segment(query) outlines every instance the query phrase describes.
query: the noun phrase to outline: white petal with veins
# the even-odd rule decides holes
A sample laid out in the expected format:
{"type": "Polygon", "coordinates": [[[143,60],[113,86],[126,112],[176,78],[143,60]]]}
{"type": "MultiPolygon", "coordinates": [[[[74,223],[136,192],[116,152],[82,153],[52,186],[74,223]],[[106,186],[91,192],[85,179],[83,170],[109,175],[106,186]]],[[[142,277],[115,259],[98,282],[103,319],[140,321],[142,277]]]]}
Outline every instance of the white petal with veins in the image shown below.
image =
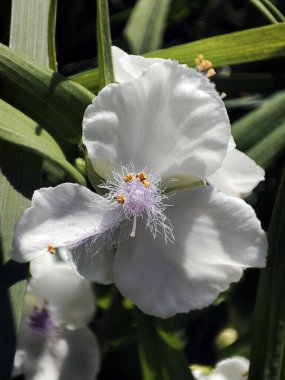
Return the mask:
{"type": "Polygon", "coordinates": [[[120,169],[121,165],[127,166],[131,161],[135,167],[149,168],[156,176],[172,178],[188,175],[201,178],[211,175],[221,166],[226,153],[230,136],[230,124],[224,104],[208,80],[194,70],[183,66],[173,61],[168,60],[163,63],[154,64],[140,77],[132,81],[117,85],[112,84],[105,87],[93,101],[92,105],[88,106],[83,119],[83,141],[87,148],[89,157],[97,173],[105,179],[111,174],[111,169],[120,169]]]}
{"type": "Polygon", "coordinates": [[[110,201],[82,186],[70,183],[65,183],[53,188],[45,188],[35,191],[32,200],[32,206],[25,211],[23,215],[16,224],[12,246],[11,258],[16,261],[21,262],[26,262],[42,255],[49,255],[48,247],[75,246],[95,235],[101,234],[106,230],[110,229],[116,222],[117,213],[110,205],[110,201]]]}
{"type": "Polygon", "coordinates": [[[260,181],[264,180],[264,170],[259,166],[252,159],[242,152],[236,149],[228,151],[221,167],[214,174],[206,178],[209,183],[225,193],[229,195],[240,197],[244,197],[247,195],[257,186],[260,181]]]}
{"type": "Polygon", "coordinates": [[[196,189],[179,191],[172,199],[174,206],[168,208],[166,213],[172,222],[175,239],[175,243],[166,245],[164,240],[159,235],[155,239],[146,231],[142,222],[138,224],[136,237],[127,241],[119,247],[115,256],[114,272],[115,282],[119,290],[145,313],[160,317],[167,318],[179,313],[202,308],[213,302],[219,293],[227,289],[231,283],[239,280],[245,268],[250,267],[261,267],[265,266],[266,248],[266,237],[252,208],[242,200],[228,196],[208,186],[204,186],[196,189]]]}

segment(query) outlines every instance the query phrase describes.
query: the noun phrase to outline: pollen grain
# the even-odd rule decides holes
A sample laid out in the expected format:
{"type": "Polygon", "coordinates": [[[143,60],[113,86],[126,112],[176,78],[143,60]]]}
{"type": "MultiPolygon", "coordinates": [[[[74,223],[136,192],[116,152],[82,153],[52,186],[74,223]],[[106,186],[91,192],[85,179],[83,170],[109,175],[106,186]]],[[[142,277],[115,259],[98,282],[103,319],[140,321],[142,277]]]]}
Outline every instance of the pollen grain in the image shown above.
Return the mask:
{"type": "Polygon", "coordinates": [[[123,195],[119,195],[118,194],[117,199],[120,204],[124,204],[126,199],[127,198],[123,195]]]}
{"type": "Polygon", "coordinates": [[[47,250],[48,248],[48,252],[51,254],[55,254],[55,247],[51,244],[49,244],[47,250]]]}
{"type": "Polygon", "coordinates": [[[133,178],[133,174],[132,173],[128,173],[124,178],[124,181],[127,182],[132,182],[133,178]]]}
{"type": "Polygon", "coordinates": [[[136,175],[137,180],[141,181],[142,182],[146,180],[147,178],[144,172],[141,172],[136,175]]]}
{"type": "Polygon", "coordinates": [[[148,188],[149,187],[151,186],[151,182],[147,180],[143,180],[142,182],[144,186],[148,188]]]}

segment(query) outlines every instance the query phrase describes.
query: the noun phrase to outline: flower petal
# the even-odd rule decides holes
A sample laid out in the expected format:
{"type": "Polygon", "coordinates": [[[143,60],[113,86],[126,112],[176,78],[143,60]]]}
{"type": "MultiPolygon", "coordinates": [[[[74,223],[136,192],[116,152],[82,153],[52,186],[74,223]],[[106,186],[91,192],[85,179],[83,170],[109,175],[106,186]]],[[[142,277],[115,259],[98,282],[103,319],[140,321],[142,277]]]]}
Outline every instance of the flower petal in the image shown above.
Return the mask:
{"type": "Polygon", "coordinates": [[[62,331],[60,336],[52,341],[42,350],[36,346],[31,346],[27,352],[26,359],[22,366],[22,371],[25,375],[25,380],[57,380],[61,379],[76,380],[94,380],[99,370],[100,362],[100,353],[97,341],[91,332],[88,328],[84,328],[73,331],[62,331]]]}
{"type": "Polygon", "coordinates": [[[267,246],[265,233],[262,229],[253,209],[241,199],[230,197],[208,186],[204,186],[199,188],[182,190],[172,197],[173,207],[168,207],[166,214],[172,223],[175,243],[166,245],[163,237],[159,236],[154,240],[144,226],[143,222],[138,223],[136,237],[129,240],[118,249],[115,256],[114,269],[115,283],[122,294],[128,298],[146,313],[160,317],[167,318],[179,313],[202,308],[213,302],[219,293],[227,289],[231,283],[239,280],[245,267],[263,267],[265,263],[266,250],[267,246]]]}
{"type": "Polygon", "coordinates": [[[110,201],[77,184],[65,183],[53,188],[45,188],[35,191],[32,200],[32,206],[26,210],[17,223],[15,228],[12,246],[11,258],[16,261],[21,262],[29,261],[43,254],[49,254],[48,247],[56,247],[73,245],[74,246],[82,240],[102,232],[114,224],[116,219],[116,211],[110,205],[110,201]]]}
{"type": "MultiPolygon", "coordinates": [[[[249,360],[246,358],[238,356],[223,360],[217,364],[216,368],[214,369],[213,374],[218,375],[223,375],[223,379],[228,380],[238,380],[247,379],[247,375],[249,368],[249,360]]],[[[210,379],[212,379],[211,376],[210,379]]]]}
{"type": "Polygon", "coordinates": [[[112,57],[114,69],[115,79],[117,83],[123,83],[134,79],[139,77],[142,73],[145,70],[155,63],[161,63],[165,60],[158,58],[145,58],[141,56],[137,55],[130,55],[125,52],[121,49],[115,46],[112,46],[112,57]]]}
{"type": "Polygon", "coordinates": [[[230,125],[224,104],[208,79],[191,69],[172,61],[168,60],[163,63],[153,65],[139,78],[129,82],[117,85],[112,84],[105,87],[87,108],[83,121],[83,141],[87,148],[89,156],[96,172],[105,179],[110,173],[112,168],[120,170],[121,166],[131,163],[140,170],[147,167],[161,177],[169,177],[174,178],[190,174],[199,178],[203,178],[212,174],[220,167],[226,153],[230,134],[230,125]]]}
{"type": "Polygon", "coordinates": [[[236,149],[228,151],[221,167],[214,174],[206,179],[209,183],[225,193],[232,196],[243,197],[249,194],[257,185],[260,181],[264,180],[264,170],[259,166],[252,159],[242,152],[236,149]]]}
{"type": "Polygon", "coordinates": [[[38,257],[31,261],[29,269],[32,276],[34,278],[40,277],[43,273],[51,271],[52,273],[53,268],[56,264],[56,259],[55,255],[51,255],[45,254],[47,255],[42,255],[38,257]]]}
{"type": "Polygon", "coordinates": [[[31,280],[29,284],[29,293],[34,295],[37,299],[40,306],[47,302],[47,306],[53,309],[59,321],[70,328],[76,328],[84,326],[90,321],[95,311],[95,306],[94,295],[90,284],[87,280],[83,279],[76,274],[73,269],[65,264],[58,264],[54,266],[52,271],[43,273],[40,277],[31,280]]]}

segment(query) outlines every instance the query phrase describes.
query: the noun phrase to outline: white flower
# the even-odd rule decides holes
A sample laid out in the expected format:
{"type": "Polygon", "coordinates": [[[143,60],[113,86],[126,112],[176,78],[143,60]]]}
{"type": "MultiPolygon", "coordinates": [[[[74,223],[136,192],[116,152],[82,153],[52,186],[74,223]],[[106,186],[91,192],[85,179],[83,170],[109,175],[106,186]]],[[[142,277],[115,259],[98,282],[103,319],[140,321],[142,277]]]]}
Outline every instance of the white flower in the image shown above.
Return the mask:
{"type": "Polygon", "coordinates": [[[56,268],[59,264],[62,266],[67,265],[65,266],[70,267],[70,264],[68,258],[68,254],[65,248],[59,248],[55,253],[47,255],[41,255],[32,260],[29,267],[30,273],[33,278],[37,278],[41,276],[46,272],[54,271],[53,270],[55,266],[56,268]]]}
{"type": "MultiPolygon", "coordinates": [[[[260,181],[264,180],[264,170],[259,166],[252,159],[242,152],[235,148],[235,143],[232,137],[229,141],[228,150],[221,167],[214,173],[206,178],[207,182],[229,195],[240,197],[246,197],[257,185],[260,181]]],[[[129,55],[117,47],[113,46],[112,49],[112,54],[115,78],[118,83],[123,83],[139,77],[143,71],[147,69],[152,65],[156,63],[161,63],[165,60],[157,58],[146,58],[136,55],[129,55]]]]}
{"type": "Polygon", "coordinates": [[[11,256],[16,261],[25,262],[53,251],[55,247],[67,247],[70,251],[70,257],[76,270],[85,277],[106,284],[114,282],[121,292],[146,313],[165,318],[180,312],[185,312],[207,306],[233,282],[238,281],[246,267],[264,267],[266,254],[266,238],[253,209],[242,200],[228,196],[209,186],[180,189],[200,183],[219,169],[227,152],[230,136],[230,125],[224,105],[217,93],[207,79],[193,70],[170,61],[152,65],[141,77],[127,83],[107,85],[98,95],[85,112],[83,123],[83,139],[96,172],[107,181],[103,186],[110,192],[104,197],[96,194],[84,187],[74,184],[63,184],[53,188],[44,188],[35,192],[32,201],[32,207],[27,209],[16,225],[11,256]]]}
{"type": "Polygon", "coordinates": [[[236,356],[231,358],[220,361],[209,375],[204,375],[198,370],[191,371],[193,375],[196,380],[247,380],[248,378],[249,364],[249,360],[243,357],[236,356]]]}
{"type": "Polygon", "coordinates": [[[18,345],[14,363],[13,377],[24,373],[26,380],[94,380],[99,369],[100,359],[100,354],[97,342],[91,331],[86,327],[95,311],[95,305],[91,287],[87,280],[82,279],[70,268],[63,264],[53,264],[51,272],[46,272],[29,282],[20,328],[18,345]]]}

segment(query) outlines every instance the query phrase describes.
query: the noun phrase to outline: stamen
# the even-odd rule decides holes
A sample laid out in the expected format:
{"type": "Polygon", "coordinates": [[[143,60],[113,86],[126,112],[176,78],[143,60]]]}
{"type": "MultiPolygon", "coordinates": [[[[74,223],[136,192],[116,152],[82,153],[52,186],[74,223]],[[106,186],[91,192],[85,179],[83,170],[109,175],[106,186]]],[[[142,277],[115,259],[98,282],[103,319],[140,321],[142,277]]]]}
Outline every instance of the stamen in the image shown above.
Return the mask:
{"type": "Polygon", "coordinates": [[[135,237],[136,229],[136,216],[134,216],[133,223],[132,232],[131,230],[130,237],[135,237]]]}
{"type": "Polygon", "coordinates": [[[48,248],[48,252],[51,254],[55,254],[55,247],[51,244],[49,244],[47,250],[48,248]]]}
{"type": "Polygon", "coordinates": [[[202,61],[199,65],[198,67],[199,71],[205,72],[206,71],[210,69],[211,67],[212,69],[212,63],[210,61],[206,60],[202,60],[202,61]]]}
{"type": "Polygon", "coordinates": [[[196,58],[195,60],[196,66],[197,71],[201,73],[203,75],[207,76],[207,78],[210,78],[216,74],[211,61],[204,59],[203,55],[201,54],[199,54],[196,58]]]}
{"type": "Polygon", "coordinates": [[[210,68],[207,72],[207,77],[209,78],[215,75],[216,73],[216,71],[212,68],[210,68]]]}
{"type": "Polygon", "coordinates": [[[144,172],[141,172],[136,175],[137,180],[141,181],[141,182],[145,181],[147,177],[146,176],[144,172]]]}
{"type": "Polygon", "coordinates": [[[124,181],[127,182],[131,182],[133,179],[133,174],[132,173],[128,173],[124,178],[124,181]]]}
{"type": "Polygon", "coordinates": [[[100,186],[108,190],[107,199],[113,202],[116,201],[116,208],[120,202],[121,206],[118,210],[118,220],[133,221],[131,233],[128,229],[127,235],[133,237],[136,235],[136,228],[137,218],[143,219],[146,224],[146,228],[150,230],[154,237],[159,233],[163,235],[166,241],[174,242],[173,230],[170,222],[164,213],[167,206],[166,201],[168,197],[161,188],[161,182],[160,178],[154,175],[146,168],[140,171],[136,169],[134,165],[130,164],[122,168],[121,172],[113,171],[113,180],[108,180],[100,186]]]}
{"type": "Polygon", "coordinates": [[[117,197],[117,199],[120,204],[124,204],[126,199],[127,198],[123,195],[119,194],[117,197]]]}
{"type": "Polygon", "coordinates": [[[203,59],[203,55],[201,54],[197,55],[197,56],[195,60],[195,62],[197,65],[200,64],[203,59]]]}
{"type": "Polygon", "coordinates": [[[147,180],[143,180],[142,182],[145,187],[150,187],[151,186],[151,182],[147,180]]]}

